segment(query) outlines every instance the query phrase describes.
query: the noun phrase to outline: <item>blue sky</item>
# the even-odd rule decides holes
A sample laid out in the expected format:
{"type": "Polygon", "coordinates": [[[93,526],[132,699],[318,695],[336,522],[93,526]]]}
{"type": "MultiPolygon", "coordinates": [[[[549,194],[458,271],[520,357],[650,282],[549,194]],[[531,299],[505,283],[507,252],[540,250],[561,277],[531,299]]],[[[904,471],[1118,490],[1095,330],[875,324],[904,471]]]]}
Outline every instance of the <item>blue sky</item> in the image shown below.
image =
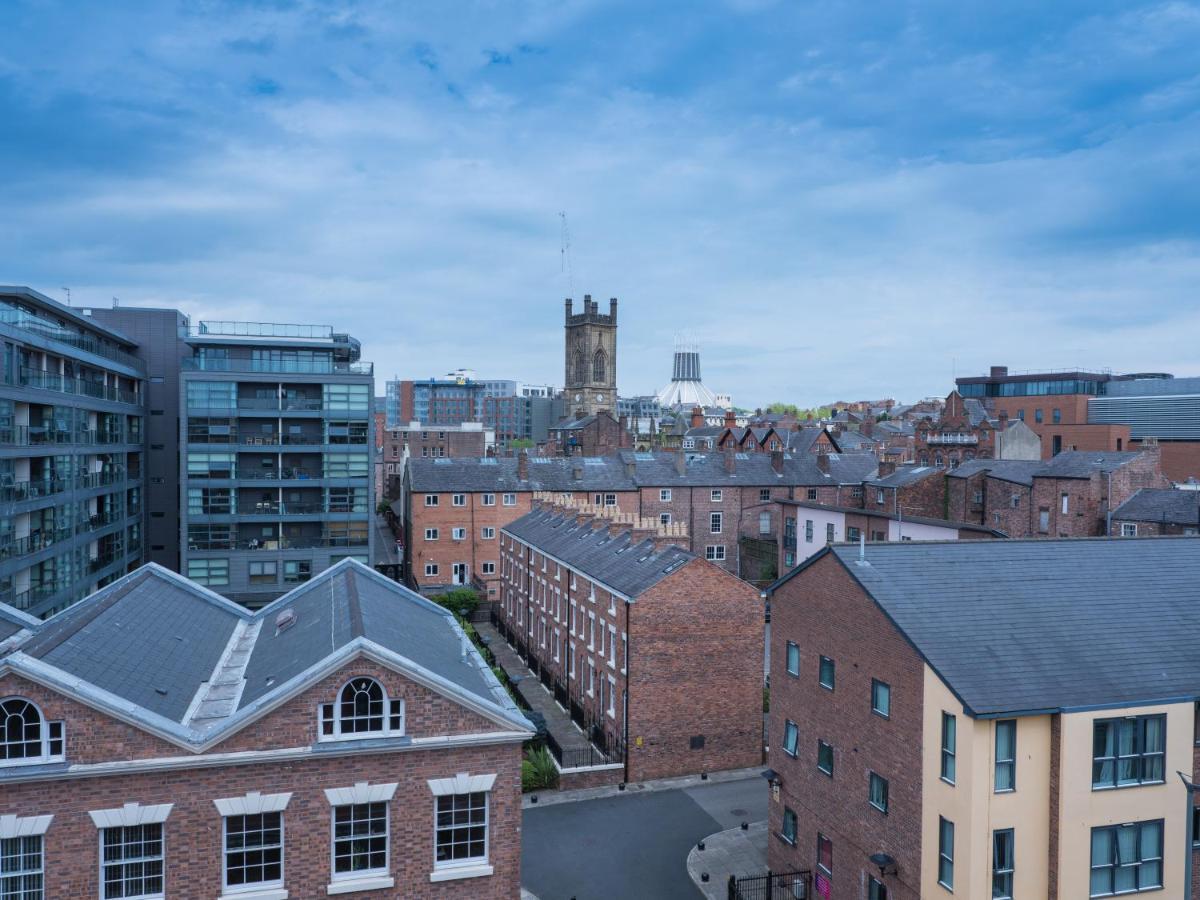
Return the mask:
{"type": "Polygon", "coordinates": [[[669,378],[673,335],[686,330],[702,343],[706,382],[744,405],[946,393],[955,373],[1077,365],[1200,374],[1200,3],[1067,2],[868,4],[728,0],[724,3],[551,0],[433,3],[203,0],[94,3],[10,0],[0,5],[0,200],[0,283],[27,284],[59,298],[69,285],[77,304],[177,305],[196,317],[329,323],[360,336],[379,377],[422,377],[470,366],[486,376],[560,383],[563,273],[559,211],[569,215],[573,294],[621,298],[619,377],[622,393],[651,393],[669,378]]]}

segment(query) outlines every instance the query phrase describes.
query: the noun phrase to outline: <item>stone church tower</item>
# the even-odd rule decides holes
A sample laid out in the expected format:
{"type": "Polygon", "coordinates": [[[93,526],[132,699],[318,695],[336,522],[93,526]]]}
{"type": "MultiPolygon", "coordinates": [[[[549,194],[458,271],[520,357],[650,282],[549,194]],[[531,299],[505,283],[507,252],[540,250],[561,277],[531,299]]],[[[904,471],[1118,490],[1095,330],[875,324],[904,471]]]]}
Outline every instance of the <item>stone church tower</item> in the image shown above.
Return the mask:
{"type": "Polygon", "coordinates": [[[571,297],[565,300],[565,393],[568,416],[586,416],[604,410],[616,417],[617,401],[616,373],[617,351],[617,298],[610,299],[609,314],[601,314],[590,295],[585,295],[583,313],[575,314],[571,297]]]}

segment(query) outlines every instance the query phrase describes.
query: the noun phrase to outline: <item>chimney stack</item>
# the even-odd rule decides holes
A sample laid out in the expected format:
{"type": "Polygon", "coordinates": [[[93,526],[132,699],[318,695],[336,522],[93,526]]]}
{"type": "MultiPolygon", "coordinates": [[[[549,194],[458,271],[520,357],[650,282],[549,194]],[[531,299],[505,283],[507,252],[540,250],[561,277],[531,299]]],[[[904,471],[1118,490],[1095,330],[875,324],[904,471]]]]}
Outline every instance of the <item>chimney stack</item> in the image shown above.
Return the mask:
{"type": "Polygon", "coordinates": [[[772,450],[770,454],[772,470],[777,474],[782,474],[784,466],[784,452],[781,450],[772,450]]]}
{"type": "Polygon", "coordinates": [[[879,462],[877,472],[877,478],[884,478],[894,473],[896,468],[896,464],[894,460],[885,460],[879,462]]]}
{"type": "Polygon", "coordinates": [[[828,474],[830,470],[830,466],[829,455],[825,453],[818,453],[816,456],[816,460],[818,468],[823,474],[828,474]]]}
{"type": "Polygon", "coordinates": [[[528,478],[529,458],[527,449],[522,449],[518,455],[517,476],[520,481],[526,481],[528,478]]]}
{"type": "Polygon", "coordinates": [[[700,406],[694,406],[691,413],[691,428],[699,428],[704,426],[705,420],[703,410],[700,406]]]}
{"type": "Polygon", "coordinates": [[[573,462],[571,471],[572,473],[572,481],[581,481],[583,474],[583,465],[579,462],[573,462]]]}
{"type": "Polygon", "coordinates": [[[725,411],[724,426],[731,429],[736,427],[736,416],[733,409],[728,409],[725,411]]]}
{"type": "Polygon", "coordinates": [[[736,473],[736,458],[733,448],[727,448],[723,454],[724,471],[731,475],[736,473]]]}
{"type": "Polygon", "coordinates": [[[673,461],[676,474],[680,476],[686,475],[687,467],[686,458],[682,448],[676,448],[673,453],[673,461]]]}

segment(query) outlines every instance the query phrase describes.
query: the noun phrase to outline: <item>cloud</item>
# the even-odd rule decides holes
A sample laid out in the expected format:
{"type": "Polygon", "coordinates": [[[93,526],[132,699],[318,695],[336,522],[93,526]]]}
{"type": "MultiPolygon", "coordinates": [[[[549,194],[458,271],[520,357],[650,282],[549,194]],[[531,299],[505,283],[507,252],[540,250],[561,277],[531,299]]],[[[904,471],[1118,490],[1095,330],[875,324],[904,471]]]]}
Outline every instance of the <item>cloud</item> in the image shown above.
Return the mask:
{"type": "Polygon", "coordinates": [[[668,380],[673,334],[689,330],[702,342],[706,381],[747,405],[946,393],[956,372],[1076,365],[1193,373],[1181,336],[1200,326],[1193,288],[1200,274],[1199,201],[1194,186],[1200,147],[1200,95],[1189,52],[1200,36],[1199,7],[1188,3],[1015,4],[986,9],[932,3],[880,9],[869,19],[848,5],[733,2],[732,8],[537,1],[405,9],[367,0],[352,4],[287,3],[110,4],[76,17],[39,4],[0,10],[0,27],[12,36],[0,61],[0,108],[11,138],[0,145],[0,199],[22,214],[0,221],[0,280],[45,289],[69,283],[81,302],[177,304],[196,317],[322,321],[357,335],[382,376],[421,376],[467,365],[486,375],[552,383],[561,377],[561,298],[569,293],[621,297],[619,377],[623,393],[649,393],[668,380]],[[570,273],[563,268],[559,211],[571,226],[570,273]]]}

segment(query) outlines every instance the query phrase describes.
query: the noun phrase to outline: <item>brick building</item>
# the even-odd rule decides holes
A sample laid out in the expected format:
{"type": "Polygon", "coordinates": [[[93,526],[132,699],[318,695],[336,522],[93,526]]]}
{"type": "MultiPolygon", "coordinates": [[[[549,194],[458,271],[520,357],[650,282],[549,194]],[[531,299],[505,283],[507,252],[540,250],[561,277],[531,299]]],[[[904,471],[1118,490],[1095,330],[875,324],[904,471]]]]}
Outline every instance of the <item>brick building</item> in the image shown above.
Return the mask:
{"type": "Polygon", "coordinates": [[[533,493],[546,490],[667,523],[685,523],[692,552],[745,577],[756,577],[760,563],[743,567],[743,549],[750,541],[753,558],[774,561],[781,520],[775,500],[784,497],[847,506],[860,505],[863,478],[876,470],[874,456],[849,454],[717,453],[688,457],[682,453],[623,452],[602,457],[529,457],[523,454],[516,458],[410,460],[402,493],[404,533],[409,538],[405,558],[407,582],[422,591],[443,590],[450,585],[476,583],[495,598],[499,561],[497,537],[500,528],[530,511],[533,493]]]}
{"type": "Polygon", "coordinates": [[[616,512],[613,507],[550,501],[551,495],[540,495],[532,512],[508,524],[501,532],[501,587],[499,609],[502,623],[589,736],[620,769],[611,770],[615,780],[635,781],[756,765],[761,761],[763,612],[757,590],[719,567],[688,552],[682,526],[616,512]]]}
{"type": "Polygon", "coordinates": [[[496,433],[478,422],[467,422],[456,425],[428,426],[413,421],[407,425],[385,429],[380,455],[384,471],[385,496],[398,499],[405,463],[408,458],[436,459],[440,458],[467,457],[479,458],[492,455],[496,448],[496,433]]]}
{"type": "Polygon", "coordinates": [[[606,411],[602,410],[592,415],[563,420],[550,428],[545,451],[548,455],[577,456],[602,456],[633,447],[633,435],[629,430],[624,416],[619,421],[606,411]]]}
{"type": "Polygon", "coordinates": [[[1109,535],[1114,536],[1131,537],[1138,536],[1193,535],[1200,533],[1200,491],[1193,489],[1188,490],[1143,488],[1139,490],[1113,510],[1109,535]]]}
{"type": "Polygon", "coordinates": [[[1031,536],[1035,520],[1031,511],[1033,476],[1045,466],[1041,460],[973,460],[945,473],[948,518],[975,523],[996,529],[1011,537],[1031,536]]]}
{"type": "Polygon", "coordinates": [[[878,465],[878,475],[864,479],[861,494],[861,505],[863,510],[935,518],[947,518],[944,491],[944,469],[932,466],[910,465],[893,468],[891,463],[883,462],[878,465]]]}
{"type": "Polygon", "coordinates": [[[1200,564],[1200,541],[1097,539],[876,544],[828,548],[772,587],[768,864],[772,872],[813,871],[816,895],[833,900],[935,900],[940,897],[1049,898],[1053,900],[1144,892],[1175,898],[1194,892],[1200,871],[1182,856],[1194,854],[1188,827],[1199,812],[1175,772],[1200,775],[1193,747],[1200,693],[1200,650],[1194,613],[1194,573],[1200,564]]]}
{"type": "Polygon", "coordinates": [[[304,898],[351,893],[362,898],[517,898],[520,893],[520,746],[532,731],[450,614],[352,560],[345,560],[255,613],[159,567],[148,565],[99,591],[66,612],[37,624],[0,614],[0,844],[5,862],[0,892],[13,897],[177,897],[304,898]]]}

